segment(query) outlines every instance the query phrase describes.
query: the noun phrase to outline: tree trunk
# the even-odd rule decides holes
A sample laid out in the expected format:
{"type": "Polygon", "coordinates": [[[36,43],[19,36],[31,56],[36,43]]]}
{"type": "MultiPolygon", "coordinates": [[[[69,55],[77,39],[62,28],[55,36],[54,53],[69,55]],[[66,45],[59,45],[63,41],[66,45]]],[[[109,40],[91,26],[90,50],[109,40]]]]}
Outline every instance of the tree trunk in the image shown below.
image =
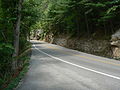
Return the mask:
{"type": "Polygon", "coordinates": [[[107,35],[107,30],[105,22],[104,23],[104,33],[106,37],[107,35]]]}
{"type": "Polygon", "coordinates": [[[110,24],[112,35],[114,32],[114,27],[112,21],[113,20],[110,20],[110,24]]]}
{"type": "Polygon", "coordinates": [[[15,27],[14,32],[14,50],[13,57],[15,58],[13,62],[13,70],[16,70],[17,68],[17,57],[19,53],[19,40],[20,30],[20,26],[21,22],[20,24],[21,20],[21,14],[22,4],[23,0],[19,0],[18,3],[18,7],[17,11],[18,13],[15,27]]]}
{"type": "Polygon", "coordinates": [[[90,32],[88,22],[87,15],[85,13],[85,19],[87,30],[88,38],[90,36],[90,32]]]}

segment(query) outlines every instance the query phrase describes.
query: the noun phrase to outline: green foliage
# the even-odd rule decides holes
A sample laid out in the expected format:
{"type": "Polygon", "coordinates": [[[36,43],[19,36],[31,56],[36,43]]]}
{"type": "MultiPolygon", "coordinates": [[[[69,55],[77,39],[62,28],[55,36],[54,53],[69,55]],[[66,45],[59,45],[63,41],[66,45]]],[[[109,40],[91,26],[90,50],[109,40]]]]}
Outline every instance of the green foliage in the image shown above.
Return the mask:
{"type": "MultiPolygon", "coordinates": [[[[18,13],[18,1],[20,0],[0,0],[0,90],[1,88],[4,84],[8,84],[10,81],[15,72],[13,72],[13,68],[12,70],[14,58],[13,57],[13,50],[14,52],[13,43],[14,31],[16,24],[17,17],[18,13]]],[[[36,4],[32,3],[35,1],[33,0],[25,0],[25,3],[23,5],[25,8],[24,7],[22,12],[21,12],[23,16],[22,17],[21,23],[24,24],[21,26],[20,35],[20,45],[19,50],[20,50],[19,54],[20,54],[26,50],[26,47],[29,46],[28,41],[27,43],[27,38],[29,35],[30,29],[30,25],[34,24],[35,22],[34,18],[32,17],[36,17],[35,8],[33,8],[36,4]]],[[[20,58],[16,57],[17,58],[18,58],[17,62],[18,66],[17,70],[19,68],[19,64],[24,63],[24,60],[20,58]]]]}
{"type": "Polygon", "coordinates": [[[41,14],[39,18],[39,26],[37,22],[34,26],[38,25],[38,27],[32,27],[32,29],[40,29],[44,30],[44,33],[48,33],[51,32],[54,34],[58,33],[63,33],[74,34],[76,37],[77,33],[79,37],[82,33],[84,33],[88,32],[88,34],[91,34],[95,32],[97,28],[102,29],[104,34],[105,34],[107,29],[108,34],[113,32],[114,27],[115,27],[119,26],[115,23],[117,22],[118,23],[120,19],[118,15],[119,15],[120,11],[120,1],[118,0],[109,0],[111,1],[105,0],[99,0],[95,1],[89,0],[41,0],[41,3],[38,8],[40,9],[40,14],[41,14]],[[112,25],[110,26],[115,26],[112,28],[108,27],[108,26],[112,21],[112,25]]]}
{"type": "Polygon", "coordinates": [[[19,83],[20,81],[24,76],[28,70],[29,62],[30,58],[28,57],[24,57],[24,61],[26,61],[24,64],[24,66],[22,70],[16,78],[13,78],[13,79],[9,84],[7,88],[4,89],[6,90],[12,90],[13,88],[17,88],[16,87],[19,83]]]}
{"type": "MultiPolygon", "coordinates": [[[[12,57],[11,57],[14,49],[12,45],[8,43],[0,43],[0,59],[1,57],[0,64],[0,78],[1,76],[0,81],[0,86],[3,85],[1,84],[5,82],[10,78],[11,72],[12,63],[11,65],[12,62],[12,57]]],[[[0,88],[1,88],[1,87],[0,87],[0,88]]]]}

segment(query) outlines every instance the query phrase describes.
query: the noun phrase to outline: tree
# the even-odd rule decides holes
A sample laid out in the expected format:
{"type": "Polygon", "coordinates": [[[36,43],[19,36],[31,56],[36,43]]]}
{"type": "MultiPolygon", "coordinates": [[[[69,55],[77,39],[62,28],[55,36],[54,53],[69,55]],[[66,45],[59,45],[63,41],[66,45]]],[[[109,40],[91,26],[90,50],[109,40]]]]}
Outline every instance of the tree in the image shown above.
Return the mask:
{"type": "MultiPolygon", "coordinates": [[[[14,50],[13,57],[17,57],[19,53],[19,40],[20,32],[21,18],[21,13],[23,0],[19,0],[18,2],[17,13],[17,18],[15,27],[14,32],[14,50]]],[[[17,66],[17,60],[13,61],[13,69],[15,70],[17,66]]]]}

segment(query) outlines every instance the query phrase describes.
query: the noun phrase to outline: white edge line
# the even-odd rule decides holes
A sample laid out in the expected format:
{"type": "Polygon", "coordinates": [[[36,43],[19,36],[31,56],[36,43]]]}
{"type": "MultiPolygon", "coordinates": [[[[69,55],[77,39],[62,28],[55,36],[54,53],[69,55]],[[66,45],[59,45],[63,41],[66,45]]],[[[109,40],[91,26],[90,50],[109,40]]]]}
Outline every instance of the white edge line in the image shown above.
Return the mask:
{"type": "Polygon", "coordinates": [[[53,56],[44,52],[43,51],[39,49],[33,44],[33,45],[35,48],[36,49],[40,52],[52,58],[63,62],[71,65],[74,66],[87,70],[92,72],[106,76],[116,79],[120,80],[120,77],[115,76],[101,72],[91,69],[78,65],[64,60],[53,56]]]}

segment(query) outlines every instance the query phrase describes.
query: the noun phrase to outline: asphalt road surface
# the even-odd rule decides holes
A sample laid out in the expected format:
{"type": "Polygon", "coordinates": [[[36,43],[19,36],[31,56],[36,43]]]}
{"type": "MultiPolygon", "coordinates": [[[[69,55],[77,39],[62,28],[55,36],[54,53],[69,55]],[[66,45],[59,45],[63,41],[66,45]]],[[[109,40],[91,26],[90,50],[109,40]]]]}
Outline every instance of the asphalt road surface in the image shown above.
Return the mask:
{"type": "Polygon", "coordinates": [[[18,90],[120,90],[120,61],[118,61],[97,56],[89,54],[88,54],[74,50],[69,49],[59,46],[40,41],[30,41],[33,43],[32,54],[30,62],[30,68],[28,72],[17,89],[18,90]]]}

